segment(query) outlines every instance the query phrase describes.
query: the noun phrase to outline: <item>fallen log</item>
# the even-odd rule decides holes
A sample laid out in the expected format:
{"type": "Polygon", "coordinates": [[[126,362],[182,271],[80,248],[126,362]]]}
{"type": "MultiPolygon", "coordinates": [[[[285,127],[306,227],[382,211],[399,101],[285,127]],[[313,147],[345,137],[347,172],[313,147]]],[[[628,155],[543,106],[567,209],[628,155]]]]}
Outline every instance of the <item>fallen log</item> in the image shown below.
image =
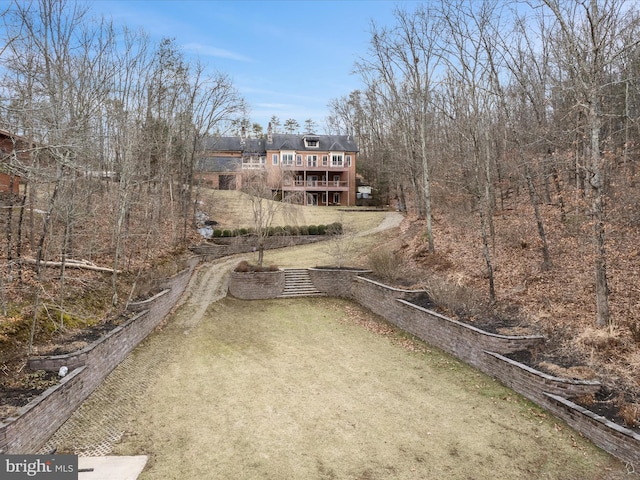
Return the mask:
{"type": "MultiPolygon", "coordinates": [[[[114,269],[105,267],[101,267],[94,264],[85,260],[68,260],[64,262],[65,268],[77,268],[103,272],[114,273],[114,269]]],[[[61,267],[63,264],[63,262],[55,261],[47,261],[41,260],[40,263],[41,266],[50,267],[61,267]]],[[[38,262],[34,259],[30,258],[23,258],[20,260],[24,263],[32,264],[36,264],[38,262]]],[[[115,273],[122,273],[122,270],[115,270],[115,273]]]]}

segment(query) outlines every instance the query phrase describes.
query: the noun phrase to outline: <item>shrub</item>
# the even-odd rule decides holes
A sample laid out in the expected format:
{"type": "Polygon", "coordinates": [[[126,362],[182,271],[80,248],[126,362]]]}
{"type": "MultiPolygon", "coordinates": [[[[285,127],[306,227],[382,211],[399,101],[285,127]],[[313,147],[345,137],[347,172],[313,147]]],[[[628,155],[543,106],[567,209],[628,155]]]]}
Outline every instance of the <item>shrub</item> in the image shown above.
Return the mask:
{"type": "Polygon", "coordinates": [[[318,231],[318,235],[325,235],[327,230],[327,229],[326,225],[318,225],[317,227],[318,231]]]}
{"type": "Polygon", "coordinates": [[[434,277],[430,277],[426,283],[425,289],[428,293],[430,298],[439,306],[461,317],[472,317],[487,313],[490,309],[483,297],[481,293],[467,287],[463,286],[434,277]]]}
{"type": "Polygon", "coordinates": [[[306,226],[301,226],[299,229],[300,235],[309,235],[309,230],[308,226],[304,225],[306,226]]]}
{"type": "Polygon", "coordinates": [[[220,229],[214,229],[213,232],[213,237],[222,237],[223,235],[223,231],[220,229]]]}
{"type": "Polygon", "coordinates": [[[250,264],[245,260],[243,260],[236,266],[235,271],[238,272],[245,273],[250,271],[250,264]]]}
{"type": "Polygon", "coordinates": [[[318,233],[318,227],[315,225],[310,225],[308,228],[308,234],[311,235],[317,235],[318,233]]]}
{"type": "Polygon", "coordinates": [[[248,233],[248,229],[246,228],[240,228],[238,231],[239,235],[244,236],[246,236],[248,233]]]}
{"type": "Polygon", "coordinates": [[[230,230],[226,229],[222,231],[222,236],[225,237],[231,237],[233,236],[233,232],[230,230]]]}
{"type": "Polygon", "coordinates": [[[295,236],[299,235],[299,228],[296,226],[288,225],[284,227],[284,231],[286,235],[295,236]]]}
{"type": "Polygon", "coordinates": [[[243,260],[237,265],[234,271],[240,273],[266,272],[275,272],[279,270],[279,268],[277,265],[261,266],[253,265],[248,262],[243,260]]]}
{"type": "Polygon", "coordinates": [[[393,252],[387,249],[378,249],[369,253],[368,258],[369,265],[374,274],[384,280],[393,283],[397,281],[404,269],[402,259],[393,252]]]}
{"type": "Polygon", "coordinates": [[[342,224],[338,222],[334,222],[334,223],[327,225],[327,234],[332,235],[339,235],[343,233],[343,229],[342,224]]]}

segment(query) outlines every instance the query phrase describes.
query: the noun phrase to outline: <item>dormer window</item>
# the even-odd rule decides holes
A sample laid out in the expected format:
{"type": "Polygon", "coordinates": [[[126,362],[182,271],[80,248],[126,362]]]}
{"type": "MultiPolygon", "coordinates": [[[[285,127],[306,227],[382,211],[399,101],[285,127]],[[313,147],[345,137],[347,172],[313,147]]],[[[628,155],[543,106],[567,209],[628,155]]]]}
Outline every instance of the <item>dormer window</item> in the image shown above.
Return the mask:
{"type": "Polygon", "coordinates": [[[305,136],[304,138],[304,142],[305,148],[319,148],[319,137],[317,136],[305,136]]]}

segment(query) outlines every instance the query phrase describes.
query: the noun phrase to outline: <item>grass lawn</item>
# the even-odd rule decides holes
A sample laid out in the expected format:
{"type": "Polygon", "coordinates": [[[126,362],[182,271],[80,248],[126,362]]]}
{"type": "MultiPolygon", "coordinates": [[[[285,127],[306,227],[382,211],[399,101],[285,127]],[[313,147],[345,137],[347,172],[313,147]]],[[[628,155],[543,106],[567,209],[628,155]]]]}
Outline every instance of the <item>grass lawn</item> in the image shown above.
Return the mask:
{"type": "Polygon", "coordinates": [[[191,312],[188,304],[178,309],[162,331],[151,336],[135,353],[142,361],[155,362],[158,374],[139,403],[136,415],[128,420],[127,433],[116,447],[115,454],[147,454],[151,458],[140,479],[549,479],[591,479],[616,478],[623,471],[620,464],[560,422],[486,376],[456,360],[377,321],[371,313],[350,302],[333,299],[286,299],[252,302],[226,298],[210,305],[198,325],[185,332],[182,328],[191,312]]]}

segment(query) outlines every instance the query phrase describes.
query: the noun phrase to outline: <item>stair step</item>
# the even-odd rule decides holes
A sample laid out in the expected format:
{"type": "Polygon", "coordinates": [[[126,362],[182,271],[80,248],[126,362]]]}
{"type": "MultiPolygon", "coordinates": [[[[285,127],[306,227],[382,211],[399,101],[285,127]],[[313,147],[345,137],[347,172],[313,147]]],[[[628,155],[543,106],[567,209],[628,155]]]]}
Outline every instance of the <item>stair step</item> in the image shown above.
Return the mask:
{"type": "Polygon", "coordinates": [[[283,293],[278,297],[283,298],[287,298],[303,296],[324,296],[324,294],[316,289],[309,276],[308,270],[304,269],[285,269],[285,285],[283,293]]]}

